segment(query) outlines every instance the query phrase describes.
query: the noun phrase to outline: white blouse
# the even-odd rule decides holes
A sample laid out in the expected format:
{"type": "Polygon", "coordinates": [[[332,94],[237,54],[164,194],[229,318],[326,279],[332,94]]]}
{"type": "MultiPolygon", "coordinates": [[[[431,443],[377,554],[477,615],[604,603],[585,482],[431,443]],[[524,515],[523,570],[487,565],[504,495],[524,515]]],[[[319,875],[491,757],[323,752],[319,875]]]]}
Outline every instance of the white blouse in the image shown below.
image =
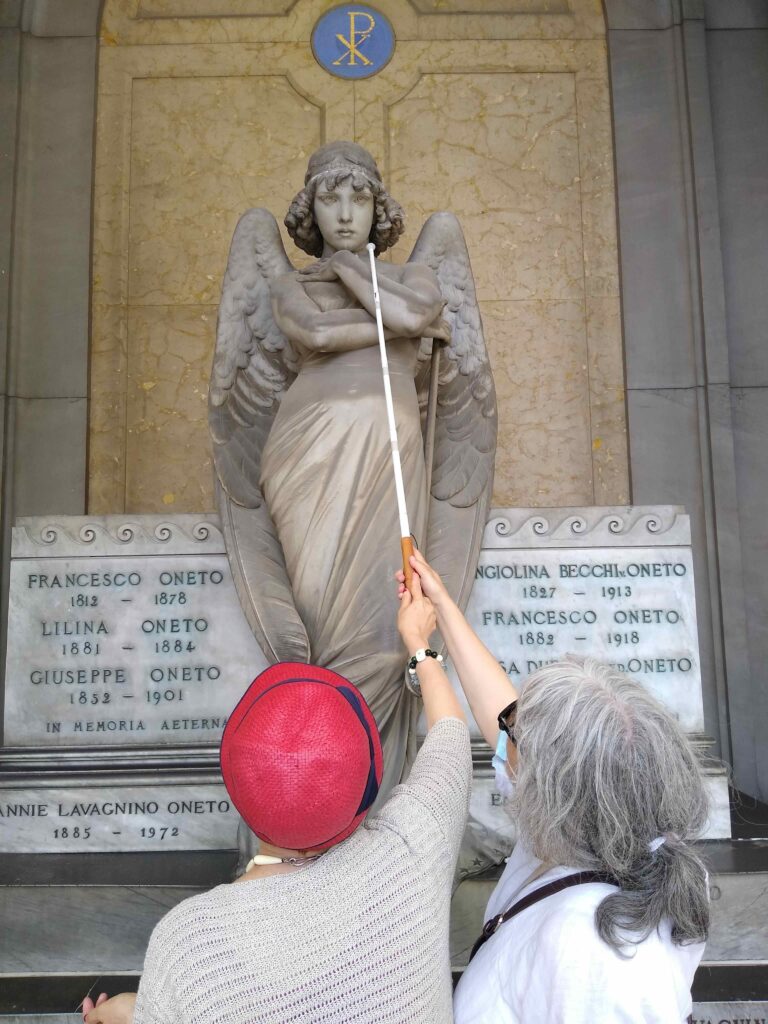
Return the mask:
{"type": "MultiPolygon", "coordinates": [[[[597,906],[615,887],[602,883],[582,884],[548,897],[508,921],[482,947],[462,976],[454,996],[454,1024],[530,1024],[537,1021],[559,1024],[681,1024],[691,1012],[691,983],[704,951],[704,943],[679,946],[672,943],[670,923],[665,922],[623,958],[599,938],[593,921],[597,906]]],[[[508,909],[524,895],[553,880],[578,871],[575,867],[556,867],[525,884],[540,863],[518,842],[488,903],[484,921],[508,909]]]]}

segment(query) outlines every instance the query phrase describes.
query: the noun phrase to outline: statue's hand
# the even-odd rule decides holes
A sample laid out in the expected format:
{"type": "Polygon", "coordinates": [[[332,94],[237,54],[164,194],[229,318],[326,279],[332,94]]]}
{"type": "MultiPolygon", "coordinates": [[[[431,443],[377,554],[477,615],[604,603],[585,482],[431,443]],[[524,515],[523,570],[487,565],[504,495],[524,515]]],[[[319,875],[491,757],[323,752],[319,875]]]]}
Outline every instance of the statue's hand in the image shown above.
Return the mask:
{"type": "Polygon", "coordinates": [[[447,321],[439,315],[423,332],[423,337],[430,337],[448,343],[451,341],[451,328],[447,321]]]}
{"type": "Polygon", "coordinates": [[[297,276],[301,283],[318,282],[332,282],[338,280],[338,275],[333,262],[333,257],[319,260],[315,263],[297,272],[297,276]]]}

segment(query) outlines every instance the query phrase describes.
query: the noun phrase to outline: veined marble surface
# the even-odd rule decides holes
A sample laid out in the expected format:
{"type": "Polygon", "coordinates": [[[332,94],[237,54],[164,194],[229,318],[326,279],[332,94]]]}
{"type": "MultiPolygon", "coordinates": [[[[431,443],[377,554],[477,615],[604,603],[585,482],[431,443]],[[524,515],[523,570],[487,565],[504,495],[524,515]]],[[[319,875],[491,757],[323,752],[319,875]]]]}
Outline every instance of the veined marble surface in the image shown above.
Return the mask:
{"type": "Polygon", "coordinates": [[[183,887],[111,887],[23,887],[3,887],[0,893],[0,913],[3,927],[0,931],[0,970],[5,974],[142,972],[148,939],[154,926],[167,911],[199,890],[183,887]]]}
{"type": "Polygon", "coordinates": [[[701,1002],[693,1004],[693,1024],[764,1024],[768,1018],[768,1001],[734,1001],[732,1002],[701,1002]]]}
{"type": "Polygon", "coordinates": [[[34,1014],[6,1015],[0,1014],[0,1024],[81,1024],[82,1018],[81,1013],[63,1013],[59,1014],[34,1014]]]}
{"type": "MultiPolygon", "coordinates": [[[[382,73],[353,85],[331,77],[315,62],[308,44],[318,7],[276,0],[255,5],[246,0],[141,0],[109,0],[105,6],[100,54],[95,194],[89,491],[92,511],[183,511],[214,507],[205,402],[220,285],[236,217],[251,206],[267,206],[280,222],[300,183],[307,154],[324,141],[352,137],[376,156],[388,186],[407,211],[407,231],[391,258],[404,261],[426,216],[440,208],[456,212],[467,235],[499,399],[500,422],[495,501],[499,504],[581,504],[627,501],[628,477],[610,102],[604,18],[598,0],[547,3],[545,13],[531,0],[420,0],[387,7],[397,37],[396,54],[382,73]]],[[[307,261],[286,238],[287,250],[300,264],[307,261]]]]}

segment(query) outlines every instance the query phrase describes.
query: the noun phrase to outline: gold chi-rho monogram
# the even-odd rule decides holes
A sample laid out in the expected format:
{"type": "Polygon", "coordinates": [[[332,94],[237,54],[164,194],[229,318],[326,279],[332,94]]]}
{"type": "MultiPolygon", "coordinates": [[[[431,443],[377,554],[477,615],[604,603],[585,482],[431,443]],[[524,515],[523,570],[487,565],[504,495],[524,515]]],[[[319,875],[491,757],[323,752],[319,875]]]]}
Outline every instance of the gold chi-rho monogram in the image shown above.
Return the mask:
{"type": "Polygon", "coordinates": [[[350,11],[348,15],[349,19],[349,37],[345,38],[341,33],[337,33],[336,37],[346,49],[342,56],[333,62],[334,66],[344,63],[348,66],[356,65],[358,60],[363,65],[371,65],[372,61],[362,54],[358,48],[371,34],[375,25],[375,20],[368,12],[350,11]],[[367,26],[361,29],[357,27],[357,19],[367,19],[367,26]]]}

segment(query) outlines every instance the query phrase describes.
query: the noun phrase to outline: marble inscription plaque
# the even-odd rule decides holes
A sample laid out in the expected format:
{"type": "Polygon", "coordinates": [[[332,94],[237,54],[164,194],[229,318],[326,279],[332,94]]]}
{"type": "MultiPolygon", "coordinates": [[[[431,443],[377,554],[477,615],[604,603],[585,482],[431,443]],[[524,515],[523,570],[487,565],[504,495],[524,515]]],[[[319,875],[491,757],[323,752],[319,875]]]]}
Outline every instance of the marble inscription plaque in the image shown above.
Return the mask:
{"type": "Polygon", "coordinates": [[[167,521],[144,515],[128,522],[122,517],[62,517],[57,520],[21,520],[14,530],[10,580],[4,738],[5,746],[182,745],[217,742],[229,713],[250,681],[267,663],[241,612],[215,517],[175,516],[167,521]]]}
{"type": "Polygon", "coordinates": [[[227,849],[236,848],[238,816],[222,784],[167,784],[155,781],[152,785],[40,787],[0,788],[0,853],[67,853],[227,849]]]}
{"type": "Polygon", "coordinates": [[[687,732],[700,735],[704,729],[689,518],[679,507],[651,507],[518,510],[495,510],[487,526],[467,612],[468,620],[517,685],[538,667],[571,653],[591,655],[642,681],[654,695],[672,709],[687,732]]]}
{"type": "Polygon", "coordinates": [[[751,1002],[713,1002],[693,1003],[693,1024],[768,1024],[768,1002],[760,1001],[751,1002]]]}
{"type": "Polygon", "coordinates": [[[513,679],[521,681],[534,670],[569,653],[589,654],[644,682],[653,693],[673,709],[687,732],[698,732],[703,728],[691,555],[690,550],[676,547],[663,550],[648,547],[631,549],[595,548],[575,553],[565,550],[486,550],[481,553],[473,591],[467,611],[467,618],[513,679]]]}

